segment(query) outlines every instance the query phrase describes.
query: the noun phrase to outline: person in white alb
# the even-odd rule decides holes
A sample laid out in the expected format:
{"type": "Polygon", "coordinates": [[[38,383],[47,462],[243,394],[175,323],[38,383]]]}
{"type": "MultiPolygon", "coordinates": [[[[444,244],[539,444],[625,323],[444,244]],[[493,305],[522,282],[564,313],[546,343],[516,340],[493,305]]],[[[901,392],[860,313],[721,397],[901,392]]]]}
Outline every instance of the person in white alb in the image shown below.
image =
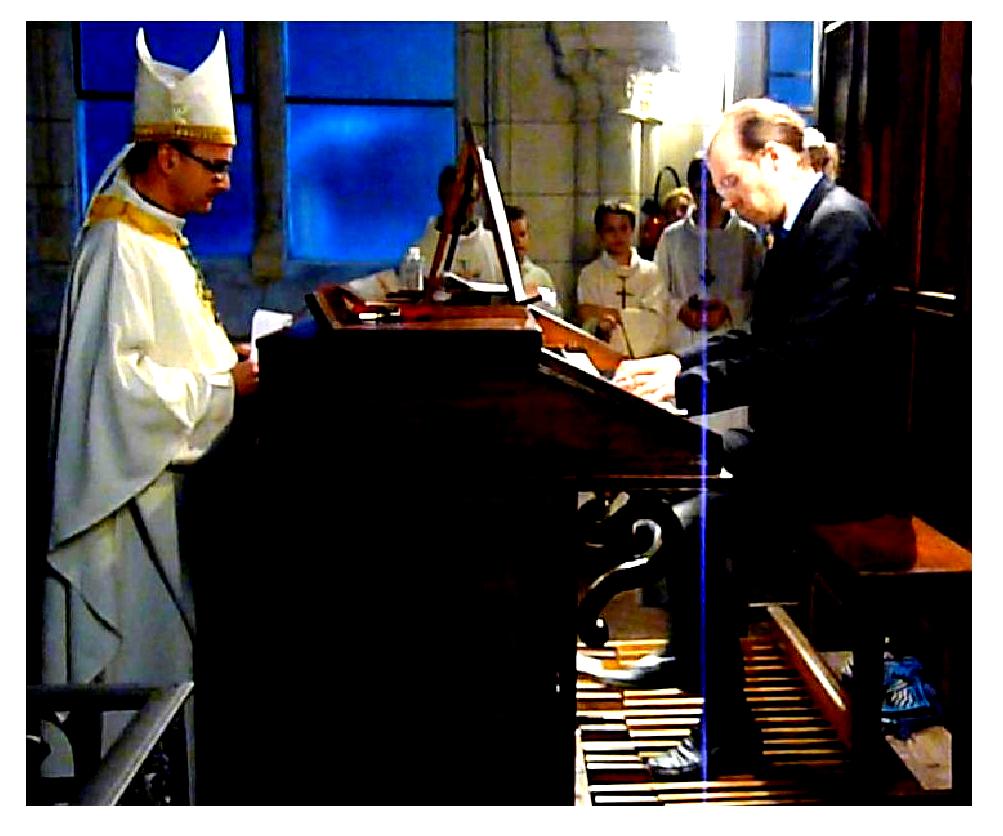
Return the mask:
{"type": "Polygon", "coordinates": [[[562,316],[562,309],[553,280],[548,271],[531,260],[528,254],[531,237],[527,213],[521,206],[507,205],[505,209],[517,261],[519,265],[522,282],[527,293],[531,296],[540,296],[540,301],[535,304],[553,313],[562,316]]]}
{"type": "Polygon", "coordinates": [[[594,216],[595,228],[603,250],[599,258],[585,266],[580,273],[577,286],[577,318],[582,327],[610,344],[612,348],[628,357],[637,358],[663,353],[668,350],[668,333],[667,324],[668,296],[665,284],[654,262],[641,258],[632,244],[637,215],[628,203],[604,202],[597,207],[594,216]]]}
{"type": "Polygon", "coordinates": [[[691,161],[687,174],[688,187],[697,201],[686,217],[670,225],[663,231],[655,251],[655,262],[667,286],[670,299],[669,314],[669,351],[676,353],[704,343],[709,336],[733,329],[746,330],[754,284],[762,265],[765,249],[755,227],[722,207],[721,199],[706,172],[704,161],[698,158],[691,161]]]}
{"type": "MultiPolygon", "coordinates": [[[[501,268],[493,235],[484,225],[481,219],[473,215],[477,199],[477,186],[475,182],[474,193],[466,205],[467,217],[458,237],[451,264],[448,271],[463,278],[483,282],[504,283],[504,275],[501,268]]],[[[431,269],[437,244],[444,225],[443,219],[451,190],[456,180],[456,167],[448,164],[440,172],[437,189],[438,198],[442,207],[442,214],[429,218],[422,236],[416,244],[421,249],[423,272],[431,269]]]]}
{"type": "MultiPolygon", "coordinates": [[[[192,679],[193,617],[179,550],[175,507],[181,467],[196,462],[214,445],[232,421],[236,397],[256,391],[257,365],[240,357],[218,321],[201,271],[182,232],[187,214],[209,212],[216,197],[229,189],[229,170],[236,141],[224,35],[201,66],[191,72],[152,59],[141,28],[136,39],[138,62],[134,101],[133,142],[124,147],[98,182],[75,247],[61,317],[51,433],[52,517],[43,604],[43,682],[48,683],[131,683],[161,685],[192,679]]],[[[105,727],[105,747],[117,730],[105,727]]]]}

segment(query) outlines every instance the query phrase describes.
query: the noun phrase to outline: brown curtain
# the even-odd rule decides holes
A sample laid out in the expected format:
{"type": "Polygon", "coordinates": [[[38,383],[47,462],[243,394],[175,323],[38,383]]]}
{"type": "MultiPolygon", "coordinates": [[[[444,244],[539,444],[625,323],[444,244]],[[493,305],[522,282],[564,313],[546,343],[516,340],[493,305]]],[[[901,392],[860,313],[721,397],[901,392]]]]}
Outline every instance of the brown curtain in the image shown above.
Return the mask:
{"type": "Polygon", "coordinates": [[[819,110],[820,130],[840,144],[845,160],[839,180],[871,205],[892,242],[898,283],[911,289],[955,293],[959,311],[970,312],[971,258],[971,22],[846,22],[825,36],[823,46],[823,74],[819,110]]]}
{"type": "Polygon", "coordinates": [[[818,127],[841,147],[843,159],[839,182],[871,204],[889,239],[899,303],[896,319],[888,325],[901,336],[894,343],[901,348],[900,374],[888,384],[901,391],[901,416],[911,452],[911,504],[915,513],[963,545],[971,546],[971,464],[972,460],[971,201],[971,70],[972,22],[845,22],[824,35],[818,127]]]}

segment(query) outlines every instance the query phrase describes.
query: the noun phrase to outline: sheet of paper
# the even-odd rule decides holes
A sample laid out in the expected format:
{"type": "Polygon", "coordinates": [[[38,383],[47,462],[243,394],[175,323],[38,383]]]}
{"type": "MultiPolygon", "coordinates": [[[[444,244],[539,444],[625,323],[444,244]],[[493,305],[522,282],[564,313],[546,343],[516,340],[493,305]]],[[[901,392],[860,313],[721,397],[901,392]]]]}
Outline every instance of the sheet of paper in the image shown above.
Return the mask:
{"type": "Polygon", "coordinates": [[[261,337],[279,330],[292,324],[293,318],[292,314],[263,309],[257,309],[252,317],[251,340],[251,348],[250,359],[254,362],[258,362],[257,340],[261,337]]]}
{"type": "Polygon", "coordinates": [[[601,377],[599,372],[585,351],[572,351],[565,349],[562,354],[563,358],[573,366],[594,376],[601,377]]]}
{"type": "Polygon", "coordinates": [[[720,433],[730,429],[748,428],[748,406],[740,406],[710,414],[691,416],[690,421],[720,433]]]}
{"type": "Polygon", "coordinates": [[[386,299],[387,293],[396,291],[400,289],[400,283],[396,272],[392,269],[387,269],[351,280],[345,284],[347,288],[363,299],[369,301],[380,301],[386,299]]]}
{"type": "Polygon", "coordinates": [[[656,405],[668,412],[675,415],[683,417],[688,416],[688,410],[680,408],[676,406],[674,400],[665,400],[657,403],[656,405]]]}

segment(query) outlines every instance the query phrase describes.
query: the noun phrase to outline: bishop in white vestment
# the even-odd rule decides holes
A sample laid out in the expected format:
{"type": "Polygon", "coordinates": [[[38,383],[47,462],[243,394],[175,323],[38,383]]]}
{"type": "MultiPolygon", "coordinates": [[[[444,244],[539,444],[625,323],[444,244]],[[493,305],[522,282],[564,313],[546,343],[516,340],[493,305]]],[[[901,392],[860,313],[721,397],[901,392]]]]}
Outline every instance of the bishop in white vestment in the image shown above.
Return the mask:
{"type": "Polygon", "coordinates": [[[202,457],[224,432],[233,416],[235,394],[256,381],[256,368],[240,360],[214,313],[211,300],[183,233],[184,213],[210,210],[213,197],[229,188],[228,169],[236,140],[223,33],[205,63],[192,73],[151,59],[141,29],[137,35],[138,65],[133,129],[136,142],[115,160],[99,182],[74,253],[62,314],[53,406],[53,508],[43,606],[43,681],[47,683],[131,683],[156,686],[192,679],[192,613],[179,551],[175,510],[178,470],[202,457]],[[134,159],[148,159],[140,173],[132,172],[134,159]],[[146,529],[152,549],[141,538],[146,529]]]}

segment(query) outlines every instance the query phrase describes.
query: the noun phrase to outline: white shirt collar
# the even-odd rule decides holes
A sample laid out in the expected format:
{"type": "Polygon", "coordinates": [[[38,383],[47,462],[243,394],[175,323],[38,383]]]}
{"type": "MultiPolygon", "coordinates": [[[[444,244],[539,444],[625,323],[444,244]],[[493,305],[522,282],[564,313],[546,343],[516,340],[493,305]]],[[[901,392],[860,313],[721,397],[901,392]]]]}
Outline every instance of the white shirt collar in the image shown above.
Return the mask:
{"type": "Polygon", "coordinates": [[[814,178],[798,178],[794,187],[785,194],[786,215],[782,227],[789,232],[792,228],[795,220],[812,190],[822,177],[822,173],[818,172],[814,178]]]}
{"type": "Polygon", "coordinates": [[[152,204],[133,188],[129,180],[128,174],[122,169],[117,177],[112,187],[108,188],[109,193],[119,192],[120,196],[139,207],[148,214],[168,225],[178,233],[182,233],[185,223],[185,219],[160,208],[152,204]]]}
{"type": "MultiPolygon", "coordinates": [[[[609,269],[615,269],[622,266],[617,263],[607,251],[603,250],[601,256],[602,263],[609,269]]],[[[631,255],[629,269],[633,269],[638,266],[640,259],[639,255],[635,247],[631,246],[631,255]]]]}

